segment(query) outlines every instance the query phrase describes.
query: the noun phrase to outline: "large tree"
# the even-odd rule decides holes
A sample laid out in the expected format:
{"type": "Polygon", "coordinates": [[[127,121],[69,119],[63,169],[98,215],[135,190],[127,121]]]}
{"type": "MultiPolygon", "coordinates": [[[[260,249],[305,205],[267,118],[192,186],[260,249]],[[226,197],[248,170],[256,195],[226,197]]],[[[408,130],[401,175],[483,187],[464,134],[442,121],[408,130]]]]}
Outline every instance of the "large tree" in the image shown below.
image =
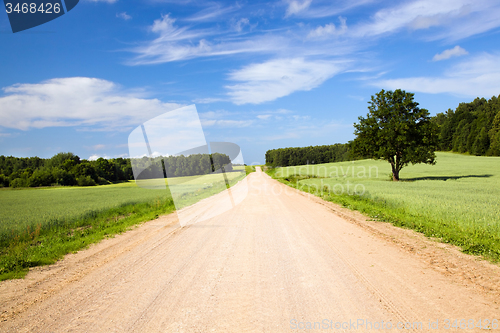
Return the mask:
{"type": "Polygon", "coordinates": [[[414,101],[414,94],[399,89],[394,91],[388,91],[382,90],[372,97],[368,107],[369,111],[366,118],[359,117],[359,123],[354,124],[356,137],[352,142],[354,153],[367,158],[382,159],[389,162],[392,168],[392,176],[394,181],[399,181],[399,174],[401,169],[410,163],[414,164],[419,163],[435,164],[435,152],[438,142],[438,132],[437,125],[431,121],[428,110],[419,108],[418,103],[414,101]]]}

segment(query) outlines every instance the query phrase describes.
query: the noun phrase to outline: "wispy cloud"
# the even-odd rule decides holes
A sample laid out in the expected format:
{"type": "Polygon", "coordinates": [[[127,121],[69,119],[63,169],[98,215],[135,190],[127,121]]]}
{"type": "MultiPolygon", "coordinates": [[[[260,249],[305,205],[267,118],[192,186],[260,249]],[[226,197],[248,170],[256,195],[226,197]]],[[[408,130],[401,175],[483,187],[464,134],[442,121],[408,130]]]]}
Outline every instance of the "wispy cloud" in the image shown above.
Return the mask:
{"type": "Polygon", "coordinates": [[[322,1],[316,1],[313,3],[310,1],[287,1],[286,17],[293,15],[302,18],[321,18],[335,16],[354,8],[366,5],[378,1],[376,0],[340,0],[333,2],[330,0],[326,0],[322,1]]]}
{"type": "Polygon", "coordinates": [[[227,101],[227,99],[221,98],[199,98],[192,101],[197,104],[208,104],[218,102],[227,101]]]}
{"type": "Polygon", "coordinates": [[[339,17],[340,23],[340,27],[338,28],[332,23],[327,24],[324,26],[320,26],[313,30],[308,34],[308,38],[323,38],[328,37],[334,35],[340,35],[346,33],[347,29],[346,19],[342,17],[339,17]]]}
{"type": "Polygon", "coordinates": [[[439,61],[448,59],[452,57],[456,57],[469,54],[468,53],[465,49],[464,49],[457,45],[454,48],[445,50],[441,53],[437,54],[433,57],[433,61],[439,61]]]}
{"type": "Polygon", "coordinates": [[[287,58],[283,59],[275,59],[262,63],[249,65],[239,70],[232,72],[229,77],[229,80],[243,82],[233,85],[225,86],[229,90],[228,94],[233,102],[237,105],[251,103],[256,104],[273,100],[280,97],[286,96],[296,91],[306,91],[315,88],[328,79],[341,72],[346,68],[346,64],[332,61],[309,61],[302,58],[287,58]]]}
{"type": "Polygon", "coordinates": [[[185,21],[198,22],[204,22],[213,21],[218,19],[222,16],[235,11],[239,9],[239,6],[224,7],[218,4],[213,4],[208,7],[191,16],[184,19],[185,21]]]}
{"type": "Polygon", "coordinates": [[[272,53],[276,52],[276,46],[285,44],[287,41],[280,36],[264,35],[251,39],[229,39],[225,41],[212,42],[204,38],[205,37],[216,35],[218,33],[212,29],[196,30],[186,26],[180,28],[175,25],[176,20],[165,14],[161,19],[155,20],[149,30],[160,35],[152,41],[131,50],[138,55],[128,63],[131,65],[155,64],[190,59],[198,57],[219,56],[243,53],[272,53]]]}
{"type": "Polygon", "coordinates": [[[204,127],[228,127],[235,128],[248,127],[252,125],[254,121],[248,120],[215,120],[211,119],[213,120],[202,120],[201,122],[204,127]]]}
{"type": "Polygon", "coordinates": [[[126,21],[132,19],[132,16],[129,15],[125,12],[120,12],[122,13],[118,13],[117,12],[116,17],[119,18],[126,20],[126,21]]]}
{"type": "Polygon", "coordinates": [[[305,11],[310,5],[312,1],[313,0],[288,0],[288,6],[286,12],[286,17],[293,15],[299,14],[301,12],[305,11]]]}
{"type": "Polygon", "coordinates": [[[250,22],[248,18],[240,18],[233,26],[235,31],[240,32],[242,31],[245,26],[250,25],[250,22]]]}
{"type": "Polygon", "coordinates": [[[273,116],[270,114],[265,114],[263,115],[257,115],[257,118],[262,120],[266,120],[270,118],[271,117],[273,116]]]}
{"type": "Polygon", "coordinates": [[[144,99],[133,93],[124,91],[115,83],[101,79],[84,77],[74,77],[70,78],[58,78],[45,81],[35,84],[18,84],[3,88],[4,96],[0,96],[0,123],[2,127],[24,130],[35,128],[75,126],[90,126],[94,129],[104,128],[109,130],[139,124],[157,115],[180,107],[180,105],[172,103],[164,103],[157,99],[144,99]]]}
{"type": "Polygon", "coordinates": [[[447,93],[464,96],[477,97],[489,97],[498,95],[500,91],[500,53],[492,54],[485,53],[453,66],[446,71],[441,77],[417,77],[394,79],[381,80],[373,82],[375,86],[388,89],[404,89],[416,92],[431,93],[429,94],[447,93]]]}
{"type": "Polygon", "coordinates": [[[439,1],[431,0],[417,0],[378,10],[369,22],[360,24],[352,29],[353,35],[358,37],[375,36],[385,35],[395,33],[402,29],[415,30],[427,30],[433,27],[440,27],[441,31],[431,31],[426,38],[430,40],[437,40],[441,39],[456,40],[468,37],[500,26],[500,21],[497,19],[500,13],[500,4],[496,1],[486,0],[482,1],[468,0],[443,0],[439,1]]]}

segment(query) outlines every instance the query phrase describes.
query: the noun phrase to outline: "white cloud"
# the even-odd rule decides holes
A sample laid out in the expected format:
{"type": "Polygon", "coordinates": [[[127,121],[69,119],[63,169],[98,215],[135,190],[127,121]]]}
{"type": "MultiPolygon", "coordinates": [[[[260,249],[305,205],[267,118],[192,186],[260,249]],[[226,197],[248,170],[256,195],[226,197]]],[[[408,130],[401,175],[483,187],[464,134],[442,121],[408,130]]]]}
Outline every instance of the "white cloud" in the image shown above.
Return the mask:
{"type": "Polygon", "coordinates": [[[201,121],[201,122],[204,127],[230,127],[235,128],[248,127],[252,125],[254,121],[248,120],[219,120],[209,119],[205,119],[201,121]]]}
{"type": "Polygon", "coordinates": [[[340,23],[341,21],[340,28],[341,29],[337,29],[335,25],[332,23],[327,24],[324,26],[320,26],[313,30],[308,34],[308,38],[320,38],[327,37],[333,35],[337,35],[344,34],[347,30],[346,19],[342,17],[339,17],[340,23]]]}
{"type": "Polygon", "coordinates": [[[266,120],[270,118],[272,115],[268,114],[263,114],[265,115],[257,115],[257,118],[262,120],[266,120]]]}
{"type": "Polygon", "coordinates": [[[309,38],[320,37],[322,37],[326,35],[332,35],[335,33],[336,29],[335,25],[332,23],[328,24],[324,25],[326,26],[320,26],[314,30],[311,31],[308,35],[309,38]]]}
{"type": "Polygon", "coordinates": [[[222,7],[218,4],[214,4],[190,17],[185,19],[185,21],[202,22],[212,21],[217,20],[222,16],[226,14],[230,13],[238,9],[238,6],[226,7],[222,7]]]}
{"type": "Polygon", "coordinates": [[[288,0],[288,7],[286,11],[286,15],[287,17],[293,15],[295,15],[307,9],[310,5],[312,1],[313,0],[305,0],[301,1],[297,0],[288,0]]]}
{"type": "Polygon", "coordinates": [[[437,54],[433,57],[433,61],[439,61],[448,59],[452,57],[462,56],[463,55],[467,55],[468,53],[466,50],[457,45],[454,48],[445,50],[441,53],[437,54]]]}
{"type": "Polygon", "coordinates": [[[233,112],[229,112],[225,110],[218,110],[216,111],[211,111],[200,113],[199,115],[201,122],[204,127],[229,127],[238,128],[247,127],[251,126],[255,121],[251,119],[242,119],[242,115],[233,112]],[[239,120],[229,119],[235,117],[236,115],[239,120]]]}
{"type": "Polygon", "coordinates": [[[125,20],[129,20],[132,19],[132,16],[129,15],[125,12],[120,12],[122,13],[117,13],[116,16],[117,18],[121,18],[125,20]]]}
{"type": "Polygon", "coordinates": [[[238,105],[249,103],[257,104],[273,100],[280,97],[286,96],[296,91],[307,91],[317,87],[325,81],[344,70],[346,64],[344,63],[329,61],[307,61],[302,58],[287,58],[283,59],[277,59],[258,64],[253,64],[231,73],[229,77],[230,80],[243,82],[225,87],[231,91],[228,94],[233,102],[238,105]]]}
{"type": "Polygon", "coordinates": [[[154,20],[153,24],[150,28],[151,31],[159,34],[161,41],[173,41],[184,40],[188,39],[195,38],[202,36],[204,34],[197,32],[188,32],[188,28],[177,28],[174,24],[176,20],[172,18],[168,15],[162,15],[161,19],[154,20]]]}
{"type": "Polygon", "coordinates": [[[193,100],[194,103],[199,104],[209,104],[217,102],[226,101],[226,99],[218,98],[201,98],[193,100]]]}
{"type": "Polygon", "coordinates": [[[37,128],[71,126],[97,126],[101,128],[114,129],[126,126],[136,125],[155,116],[180,107],[180,105],[172,103],[164,103],[157,99],[148,99],[142,98],[136,94],[124,91],[115,83],[101,79],[84,77],[72,77],[70,78],[57,78],[34,84],[18,84],[3,88],[5,96],[0,97],[0,124],[4,127],[25,130],[32,128],[37,128]]]}
{"type": "Polygon", "coordinates": [[[96,154],[91,155],[88,159],[90,161],[95,161],[100,158],[109,159],[110,159],[112,158],[107,155],[101,155],[103,156],[96,154]]]}
{"type": "Polygon", "coordinates": [[[240,18],[234,25],[234,30],[238,31],[236,32],[240,32],[242,31],[244,26],[249,25],[250,25],[250,22],[248,18],[240,18]]]}
{"type": "Polygon", "coordinates": [[[442,93],[448,93],[458,95],[474,97],[484,97],[488,98],[499,95],[500,89],[500,54],[489,54],[485,53],[453,66],[440,77],[418,77],[395,79],[381,80],[373,83],[375,86],[388,89],[404,89],[415,92],[420,92],[433,94],[442,93]]]}
{"type": "Polygon", "coordinates": [[[375,13],[370,22],[360,24],[353,30],[353,36],[359,37],[384,35],[398,32],[402,29],[419,30],[426,30],[433,27],[441,27],[441,32],[431,31],[426,39],[435,40],[442,39],[457,40],[490,30],[500,25],[498,18],[500,14],[500,7],[498,1],[486,0],[482,1],[472,0],[416,0],[397,5],[393,7],[382,9],[375,13]]]}
{"type": "Polygon", "coordinates": [[[286,16],[294,15],[299,17],[308,18],[318,18],[329,17],[334,16],[354,8],[375,2],[376,0],[337,0],[334,2],[330,0],[324,1],[315,1],[315,6],[312,6],[310,0],[308,4],[305,0],[305,2],[298,2],[291,8],[292,2],[288,2],[289,6],[288,7],[286,16]],[[308,5],[304,7],[305,3],[308,5]],[[294,12],[289,14],[290,11],[294,12]]]}

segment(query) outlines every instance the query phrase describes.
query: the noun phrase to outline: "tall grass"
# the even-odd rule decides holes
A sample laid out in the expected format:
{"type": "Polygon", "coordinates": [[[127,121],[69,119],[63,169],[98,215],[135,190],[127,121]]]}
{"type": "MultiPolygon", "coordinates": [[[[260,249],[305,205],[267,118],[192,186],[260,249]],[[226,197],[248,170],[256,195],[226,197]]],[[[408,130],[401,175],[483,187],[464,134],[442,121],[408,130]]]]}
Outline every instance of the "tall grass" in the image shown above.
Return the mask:
{"type": "Polygon", "coordinates": [[[23,277],[31,267],[53,263],[68,253],[74,252],[86,247],[90,244],[97,242],[108,236],[123,232],[133,225],[145,221],[155,219],[161,214],[172,212],[175,208],[172,199],[158,199],[152,201],[132,204],[126,204],[98,211],[91,211],[79,216],[71,218],[54,219],[45,224],[39,223],[33,228],[28,225],[24,233],[18,231],[9,238],[3,238],[0,250],[0,280],[23,277]]]}
{"type": "Polygon", "coordinates": [[[53,223],[61,223],[60,221],[79,219],[90,213],[118,207],[123,205],[144,202],[149,202],[158,198],[164,200],[170,197],[170,192],[163,190],[150,190],[137,187],[133,181],[119,184],[93,187],[67,187],[40,189],[0,189],[0,241],[6,237],[10,238],[14,234],[29,228],[34,229],[38,224],[43,226],[53,223]]]}
{"type": "Polygon", "coordinates": [[[437,164],[433,166],[421,164],[407,167],[402,170],[400,183],[389,181],[391,172],[389,163],[381,161],[367,160],[275,169],[271,171],[273,177],[287,184],[320,196],[326,199],[367,214],[378,220],[389,221],[396,225],[413,229],[425,234],[459,246],[467,253],[485,256],[494,261],[500,260],[500,158],[468,156],[450,153],[437,153],[437,164]]]}

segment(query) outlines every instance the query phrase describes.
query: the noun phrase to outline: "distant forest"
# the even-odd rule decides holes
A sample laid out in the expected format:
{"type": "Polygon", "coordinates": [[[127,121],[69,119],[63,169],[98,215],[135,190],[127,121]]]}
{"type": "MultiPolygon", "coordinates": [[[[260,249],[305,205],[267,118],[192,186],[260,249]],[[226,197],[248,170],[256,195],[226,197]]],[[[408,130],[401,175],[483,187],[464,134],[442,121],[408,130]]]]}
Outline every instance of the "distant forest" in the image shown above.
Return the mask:
{"type": "Polygon", "coordinates": [[[267,165],[274,167],[280,166],[282,167],[298,165],[328,163],[344,161],[351,159],[349,151],[349,144],[340,144],[339,143],[332,145],[314,146],[295,148],[284,148],[269,150],[267,151],[265,156],[267,165]]]}
{"type": "MultiPolygon", "coordinates": [[[[455,111],[450,109],[445,113],[439,113],[431,119],[438,126],[439,136],[439,150],[466,153],[479,156],[500,156],[500,95],[489,100],[482,98],[476,98],[472,103],[460,103],[455,111]]],[[[284,167],[298,165],[326,163],[353,160],[358,158],[351,153],[349,143],[320,146],[315,146],[295,148],[283,148],[266,151],[266,164],[273,167],[280,166],[284,167]]]]}
{"type": "Polygon", "coordinates": [[[145,179],[164,176],[164,166],[166,166],[168,175],[176,177],[183,176],[201,175],[216,171],[223,166],[227,172],[232,171],[231,161],[227,155],[215,153],[210,155],[204,154],[195,154],[187,156],[180,156],[158,157],[151,159],[147,157],[132,160],[123,158],[108,159],[100,158],[94,161],[86,160],[81,160],[79,156],[70,153],[60,153],[48,159],[44,159],[37,157],[24,158],[0,156],[0,187],[36,187],[57,185],[66,186],[93,186],[98,184],[103,185],[113,182],[130,180],[134,179],[132,163],[143,170],[138,178],[145,179]]]}
{"type": "Polygon", "coordinates": [[[476,98],[472,103],[461,103],[454,112],[451,108],[445,113],[440,113],[433,117],[434,122],[439,126],[439,131],[440,150],[445,151],[452,151],[462,153],[469,153],[475,155],[500,156],[500,95],[497,97],[493,97],[489,100],[482,98],[476,98]]]}

